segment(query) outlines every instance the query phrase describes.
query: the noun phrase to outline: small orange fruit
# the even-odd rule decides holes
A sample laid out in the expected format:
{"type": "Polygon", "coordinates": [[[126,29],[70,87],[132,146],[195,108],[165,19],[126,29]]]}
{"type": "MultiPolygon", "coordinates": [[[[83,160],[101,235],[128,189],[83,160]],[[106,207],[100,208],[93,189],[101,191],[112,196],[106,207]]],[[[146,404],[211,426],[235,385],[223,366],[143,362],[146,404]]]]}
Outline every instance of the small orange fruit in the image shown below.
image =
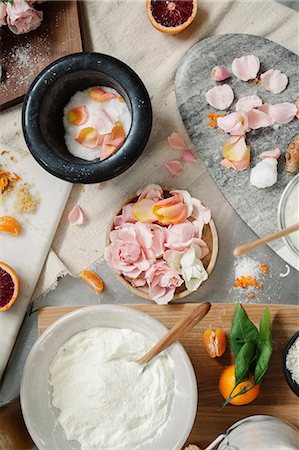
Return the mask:
{"type": "Polygon", "coordinates": [[[15,218],[8,216],[3,216],[1,217],[0,218],[0,232],[11,234],[13,236],[18,236],[21,230],[21,227],[19,223],[15,218]]]}
{"type": "Polygon", "coordinates": [[[221,328],[212,329],[210,328],[205,331],[203,336],[204,338],[204,342],[207,352],[211,358],[219,357],[223,355],[225,351],[226,347],[226,338],[225,334],[221,328]]]}
{"type": "Polygon", "coordinates": [[[102,279],[94,272],[90,270],[84,270],[79,273],[79,276],[81,279],[83,281],[90,287],[98,293],[99,293],[103,292],[104,288],[104,284],[102,279]]]}
{"type": "Polygon", "coordinates": [[[3,262],[0,262],[0,312],[3,312],[9,309],[13,305],[16,300],[18,296],[19,290],[19,282],[18,277],[15,271],[9,266],[3,262]]]}
{"type": "MultiPolygon", "coordinates": [[[[235,385],[235,364],[232,364],[224,369],[221,374],[219,380],[219,390],[224,399],[227,400],[229,396],[235,385]]],[[[232,399],[229,403],[235,405],[244,405],[248,404],[252,402],[257,398],[260,393],[260,385],[255,385],[252,389],[232,399]]],[[[251,379],[252,383],[255,380],[251,376],[250,379],[246,381],[239,383],[234,390],[232,395],[235,396],[243,388],[248,384],[251,379]]]]}
{"type": "Polygon", "coordinates": [[[149,20],[154,27],[161,32],[169,34],[175,34],[182,31],[190,25],[196,17],[198,6],[198,0],[146,0],[146,9],[149,20]]]}

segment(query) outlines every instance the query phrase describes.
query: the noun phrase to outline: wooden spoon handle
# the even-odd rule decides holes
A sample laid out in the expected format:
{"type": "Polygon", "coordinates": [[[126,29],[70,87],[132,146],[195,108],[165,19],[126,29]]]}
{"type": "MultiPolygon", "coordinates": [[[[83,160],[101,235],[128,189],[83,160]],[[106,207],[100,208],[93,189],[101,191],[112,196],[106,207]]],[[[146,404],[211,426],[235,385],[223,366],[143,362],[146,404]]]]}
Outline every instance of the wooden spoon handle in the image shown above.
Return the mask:
{"type": "Polygon", "coordinates": [[[235,256],[240,256],[256,248],[264,245],[272,241],[285,236],[299,230],[299,223],[298,223],[291,226],[276,232],[263,238],[254,241],[243,245],[238,247],[234,249],[233,254],[235,256]]]}
{"type": "Polygon", "coordinates": [[[204,318],[211,308],[211,304],[209,302],[205,302],[196,307],[191,313],[184,317],[172,327],[166,335],[147,353],[136,362],[140,364],[145,364],[164,350],[173,343],[186,331],[191,329],[200,321],[204,318]]]}

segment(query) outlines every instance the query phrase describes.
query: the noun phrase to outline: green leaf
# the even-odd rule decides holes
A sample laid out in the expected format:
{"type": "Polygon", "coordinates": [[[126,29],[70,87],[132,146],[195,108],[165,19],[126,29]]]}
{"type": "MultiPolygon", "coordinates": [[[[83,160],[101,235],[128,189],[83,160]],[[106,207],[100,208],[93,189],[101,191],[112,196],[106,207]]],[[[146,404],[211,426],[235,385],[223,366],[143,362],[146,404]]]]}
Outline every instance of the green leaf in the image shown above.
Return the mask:
{"type": "Polygon", "coordinates": [[[249,319],[247,315],[242,306],[239,303],[236,307],[232,321],[230,333],[230,342],[231,348],[236,358],[244,343],[250,341],[255,342],[257,346],[259,342],[259,333],[256,327],[249,319]]]}
{"type": "Polygon", "coordinates": [[[256,384],[260,384],[262,381],[268,369],[272,353],[272,347],[271,324],[271,317],[269,308],[267,307],[265,310],[260,322],[259,333],[259,337],[258,356],[255,369],[254,376],[256,384]]]}
{"type": "Polygon", "coordinates": [[[250,375],[250,368],[256,356],[257,346],[254,341],[250,340],[250,341],[244,343],[237,355],[235,362],[235,379],[236,377],[235,385],[238,385],[240,382],[248,380],[250,375]]]}

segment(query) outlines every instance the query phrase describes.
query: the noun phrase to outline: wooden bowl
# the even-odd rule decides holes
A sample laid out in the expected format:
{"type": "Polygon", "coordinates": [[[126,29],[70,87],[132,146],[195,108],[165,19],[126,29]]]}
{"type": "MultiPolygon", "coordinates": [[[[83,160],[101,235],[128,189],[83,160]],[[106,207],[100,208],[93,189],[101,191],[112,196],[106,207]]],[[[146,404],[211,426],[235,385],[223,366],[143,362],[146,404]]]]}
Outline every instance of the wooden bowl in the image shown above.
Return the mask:
{"type": "MultiPolygon", "coordinates": [[[[218,235],[214,221],[211,219],[209,223],[203,227],[202,239],[206,242],[209,249],[209,254],[202,259],[204,267],[209,275],[211,274],[215,265],[218,253],[218,235]]],[[[147,286],[137,288],[133,286],[121,275],[114,272],[118,280],[128,289],[137,296],[144,298],[148,300],[152,300],[149,295],[149,290],[147,286]]],[[[106,245],[110,245],[110,233],[114,228],[114,220],[116,216],[120,214],[123,206],[129,203],[135,202],[137,200],[137,196],[133,195],[126,200],[117,210],[117,211],[109,225],[106,236],[106,245]]],[[[195,292],[187,290],[184,283],[180,287],[176,289],[173,300],[179,300],[195,292]]],[[[163,192],[168,192],[176,188],[163,187],[163,192]]]]}

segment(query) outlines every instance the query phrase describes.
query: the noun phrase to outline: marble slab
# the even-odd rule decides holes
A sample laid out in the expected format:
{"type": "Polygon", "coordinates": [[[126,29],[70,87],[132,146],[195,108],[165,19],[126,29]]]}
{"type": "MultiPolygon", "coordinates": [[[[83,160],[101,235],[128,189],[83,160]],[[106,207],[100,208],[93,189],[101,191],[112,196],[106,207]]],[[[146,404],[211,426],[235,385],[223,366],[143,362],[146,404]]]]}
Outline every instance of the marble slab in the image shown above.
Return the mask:
{"type": "MultiPolygon", "coordinates": [[[[245,83],[233,76],[222,83],[230,84],[235,94],[235,99],[229,111],[235,111],[234,104],[241,96],[257,94],[266,103],[294,102],[298,98],[299,90],[299,78],[298,73],[299,59],[296,55],[285,48],[265,38],[246,34],[226,34],[205,39],[199,42],[188,51],[182,59],[176,74],[175,86],[177,102],[180,113],[188,133],[200,157],[203,161],[220,189],[237,213],[256,234],[261,237],[273,232],[278,229],[277,210],[281,194],[293,175],[284,170],[284,156],[280,157],[278,168],[278,182],[272,187],[265,189],[257,189],[249,183],[250,169],[238,173],[231,169],[226,169],[220,165],[223,146],[230,136],[223,132],[208,125],[208,113],[217,111],[206,103],[205,93],[216,84],[210,76],[211,69],[217,65],[223,66],[230,72],[233,59],[244,55],[255,54],[261,61],[261,72],[274,68],[279,69],[287,74],[289,83],[286,90],[280,94],[271,94],[261,86],[257,86],[251,82],[245,83]]],[[[289,124],[254,130],[247,134],[247,140],[251,148],[251,167],[255,166],[260,160],[259,155],[263,151],[279,147],[283,153],[287,150],[289,144],[299,132],[299,122],[296,118],[289,124]]],[[[272,243],[271,247],[277,252],[284,246],[282,239],[272,243]]]]}

